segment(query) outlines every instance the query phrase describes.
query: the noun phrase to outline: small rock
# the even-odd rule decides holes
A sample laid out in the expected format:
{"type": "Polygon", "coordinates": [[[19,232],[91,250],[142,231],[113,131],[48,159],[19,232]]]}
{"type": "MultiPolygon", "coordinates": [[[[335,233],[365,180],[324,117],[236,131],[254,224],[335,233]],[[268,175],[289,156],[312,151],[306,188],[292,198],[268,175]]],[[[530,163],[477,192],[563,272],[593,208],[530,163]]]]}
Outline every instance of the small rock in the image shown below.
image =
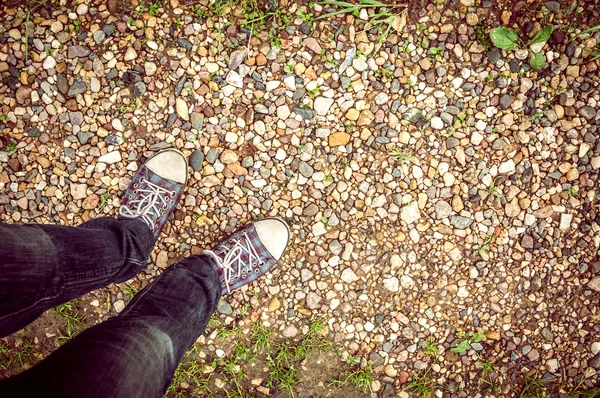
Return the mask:
{"type": "Polygon", "coordinates": [[[581,108],[580,107],[579,113],[580,115],[588,120],[592,120],[596,115],[596,111],[593,107],[589,106],[585,106],[581,108]]]}
{"type": "Polygon", "coordinates": [[[217,311],[222,314],[226,315],[230,315],[234,312],[231,306],[226,300],[222,299],[220,299],[217,306],[217,311]]]}
{"type": "Polygon", "coordinates": [[[440,130],[444,128],[444,124],[441,118],[436,116],[431,119],[431,126],[433,129],[440,130]]]}
{"type": "Polygon", "coordinates": [[[444,201],[437,201],[435,205],[436,219],[441,219],[449,217],[452,212],[452,208],[450,204],[444,201]]]}
{"type": "Polygon", "coordinates": [[[182,98],[178,97],[176,100],[176,112],[179,117],[186,121],[189,121],[189,112],[187,103],[182,98]]]}
{"type": "Polygon", "coordinates": [[[226,77],[226,82],[231,85],[238,88],[242,88],[243,86],[243,80],[241,76],[236,72],[234,70],[230,70],[226,77]]]}
{"type": "Polygon", "coordinates": [[[119,299],[113,303],[113,306],[116,312],[119,313],[125,308],[125,304],[123,300],[119,299]]]}
{"type": "Polygon", "coordinates": [[[325,116],[328,112],[330,108],[334,101],[335,100],[331,98],[321,97],[317,97],[314,101],[314,109],[318,115],[325,116]]]}
{"type": "Polygon", "coordinates": [[[473,222],[474,221],[472,218],[456,215],[454,215],[450,217],[450,222],[455,228],[460,229],[465,229],[470,226],[473,222]]]}
{"type": "Polygon", "coordinates": [[[114,151],[106,154],[102,156],[98,159],[98,162],[109,164],[113,164],[121,161],[122,160],[121,155],[119,151],[114,151]]]}
{"type": "Polygon", "coordinates": [[[388,290],[392,292],[398,292],[399,290],[399,282],[398,278],[394,277],[392,277],[383,280],[383,286],[388,290]]]}
{"type": "Polygon", "coordinates": [[[342,281],[349,284],[355,282],[359,279],[352,269],[348,268],[347,268],[342,272],[341,277],[342,281]]]}
{"type": "Polygon", "coordinates": [[[318,42],[317,42],[315,38],[309,37],[305,39],[304,40],[304,45],[307,47],[316,54],[320,56],[322,49],[318,42]]]}
{"type": "Polygon", "coordinates": [[[99,195],[93,194],[84,199],[82,203],[82,208],[87,210],[94,209],[98,206],[100,199],[99,195]]]}
{"type": "Polygon", "coordinates": [[[328,137],[329,145],[329,146],[333,147],[342,145],[346,145],[350,140],[350,136],[348,133],[342,132],[339,132],[332,134],[328,137]]]}
{"type": "Polygon", "coordinates": [[[279,309],[281,308],[281,304],[279,300],[275,295],[269,302],[268,309],[269,312],[274,312],[279,309]]]}
{"type": "Polygon", "coordinates": [[[587,287],[598,292],[600,292],[600,276],[596,276],[587,283],[587,287]]]}
{"type": "Polygon", "coordinates": [[[406,223],[410,225],[416,221],[420,218],[420,211],[418,206],[416,202],[413,202],[406,205],[401,209],[400,214],[400,218],[406,223]]]}
{"type": "Polygon", "coordinates": [[[238,68],[245,60],[247,55],[247,50],[245,49],[241,49],[233,52],[232,52],[229,60],[228,67],[230,70],[234,70],[238,68]]]}
{"type": "Polygon", "coordinates": [[[204,153],[200,150],[195,150],[190,157],[189,163],[193,170],[198,171],[202,170],[204,158],[204,153]]]}
{"type": "Polygon", "coordinates": [[[92,51],[88,48],[80,45],[74,45],[69,47],[67,54],[68,59],[87,57],[91,52],[92,51]]]}
{"type": "Polygon", "coordinates": [[[70,193],[74,200],[85,199],[87,196],[87,185],[85,184],[75,184],[71,183],[70,186],[70,193]]]}

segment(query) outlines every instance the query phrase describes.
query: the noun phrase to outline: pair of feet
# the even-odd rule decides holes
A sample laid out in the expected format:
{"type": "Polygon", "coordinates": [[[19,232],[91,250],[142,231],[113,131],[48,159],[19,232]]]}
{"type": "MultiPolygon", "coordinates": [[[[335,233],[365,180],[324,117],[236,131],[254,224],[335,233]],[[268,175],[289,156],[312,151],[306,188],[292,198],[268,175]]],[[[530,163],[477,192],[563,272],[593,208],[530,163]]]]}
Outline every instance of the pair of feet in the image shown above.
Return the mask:
{"type": "MultiPolygon", "coordinates": [[[[247,224],[209,250],[204,250],[204,254],[211,257],[221,281],[223,291],[228,293],[256,279],[273,267],[282,256],[289,239],[289,228],[283,220],[276,218],[267,218],[247,224]]],[[[167,149],[157,154],[144,163],[136,173],[126,191],[119,210],[120,218],[139,219],[149,227],[156,239],[164,225],[175,209],[181,197],[187,182],[188,174],[187,162],[182,153],[173,149],[167,149]]]]}

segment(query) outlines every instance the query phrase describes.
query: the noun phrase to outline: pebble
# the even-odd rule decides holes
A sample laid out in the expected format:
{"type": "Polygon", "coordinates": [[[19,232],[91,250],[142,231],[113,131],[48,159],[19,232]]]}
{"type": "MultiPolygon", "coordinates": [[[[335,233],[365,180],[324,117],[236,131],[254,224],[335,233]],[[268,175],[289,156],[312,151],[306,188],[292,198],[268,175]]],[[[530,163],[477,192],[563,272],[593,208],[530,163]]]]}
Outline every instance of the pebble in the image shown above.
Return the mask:
{"type": "Polygon", "coordinates": [[[119,151],[114,151],[106,154],[100,157],[99,156],[98,162],[109,164],[113,164],[121,161],[122,160],[121,155],[119,151]]]}
{"type": "Polygon", "coordinates": [[[202,151],[196,149],[190,157],[189,162],[193,170],[198,171],[202,170],[204,158],[204,155],[202,151]]]}

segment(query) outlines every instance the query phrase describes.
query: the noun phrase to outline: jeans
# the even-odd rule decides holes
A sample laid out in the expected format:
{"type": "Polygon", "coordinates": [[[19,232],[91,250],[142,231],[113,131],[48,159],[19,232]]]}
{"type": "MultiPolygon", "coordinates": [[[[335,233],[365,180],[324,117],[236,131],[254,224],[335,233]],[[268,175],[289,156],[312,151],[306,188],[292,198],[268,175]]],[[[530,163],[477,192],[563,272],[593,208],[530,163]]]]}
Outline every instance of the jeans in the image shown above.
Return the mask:
{"type": "MultiPolygon", "coordinates": [[[[9,379],[0,380],[0,396],[119,397],[162,397],[171,382],[175,370],[185,353],[204,331],[221,295],[221,285],[212,260],[207,256],[200,255],[190,257],[171,267],[135,296],[120,314],[80,333],[34,367],[9,379]]],[[[75,227],[47,225],[9,225],[0,223],[0,338],[25,327],[46,310],[74,299],[92,290],[130,279],[144,267],[154,244],[152,233],[142,221],[100,218],[75,227]]]]}

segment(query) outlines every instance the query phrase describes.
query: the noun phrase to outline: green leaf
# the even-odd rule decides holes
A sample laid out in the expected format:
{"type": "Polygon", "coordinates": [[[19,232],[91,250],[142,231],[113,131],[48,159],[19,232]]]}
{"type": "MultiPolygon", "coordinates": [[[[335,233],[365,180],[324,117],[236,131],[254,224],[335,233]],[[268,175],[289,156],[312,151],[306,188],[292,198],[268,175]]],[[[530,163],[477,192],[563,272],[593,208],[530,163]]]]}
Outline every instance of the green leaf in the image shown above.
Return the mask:
{"type": "Polygon", "coordinates": [[[457,347],[451,348],[451,351],[455,353],[463,353],[467,351],[470,347],[470,342],[467,340],[463,340],[457,347]]]}
{"type": "Polygon", "coordinates": [[[530,44],[545,42],[549,39],[554,29],[553,26],[548,26],[538,31],[538,33],[531,39],[530,44]]]}
{"type": "Polygon", "coordinates": [[[486,339],[486,338],[485,334],[481,332],[478,332],[474,334],[472,338],[472,342],[474,342],[474,343],[482,341],[486,339]]]}
{"type": "Polygon", "coordinates": [[[516,33],[510,28],[499,27],[491,30],[490,33],[490,38],[494,45],[506,51],[508,51],[514,48],[514,45],[517,39],[516,33]]]}
{"type": "Polygon", "coordinates": [[[539,53],[532,53],[530,60],[530,64],[532,68],[536,71],[538,71],[544,67],[545,67],[546,63],[545,58],[542,53],[537,52],[539,53]]]}

